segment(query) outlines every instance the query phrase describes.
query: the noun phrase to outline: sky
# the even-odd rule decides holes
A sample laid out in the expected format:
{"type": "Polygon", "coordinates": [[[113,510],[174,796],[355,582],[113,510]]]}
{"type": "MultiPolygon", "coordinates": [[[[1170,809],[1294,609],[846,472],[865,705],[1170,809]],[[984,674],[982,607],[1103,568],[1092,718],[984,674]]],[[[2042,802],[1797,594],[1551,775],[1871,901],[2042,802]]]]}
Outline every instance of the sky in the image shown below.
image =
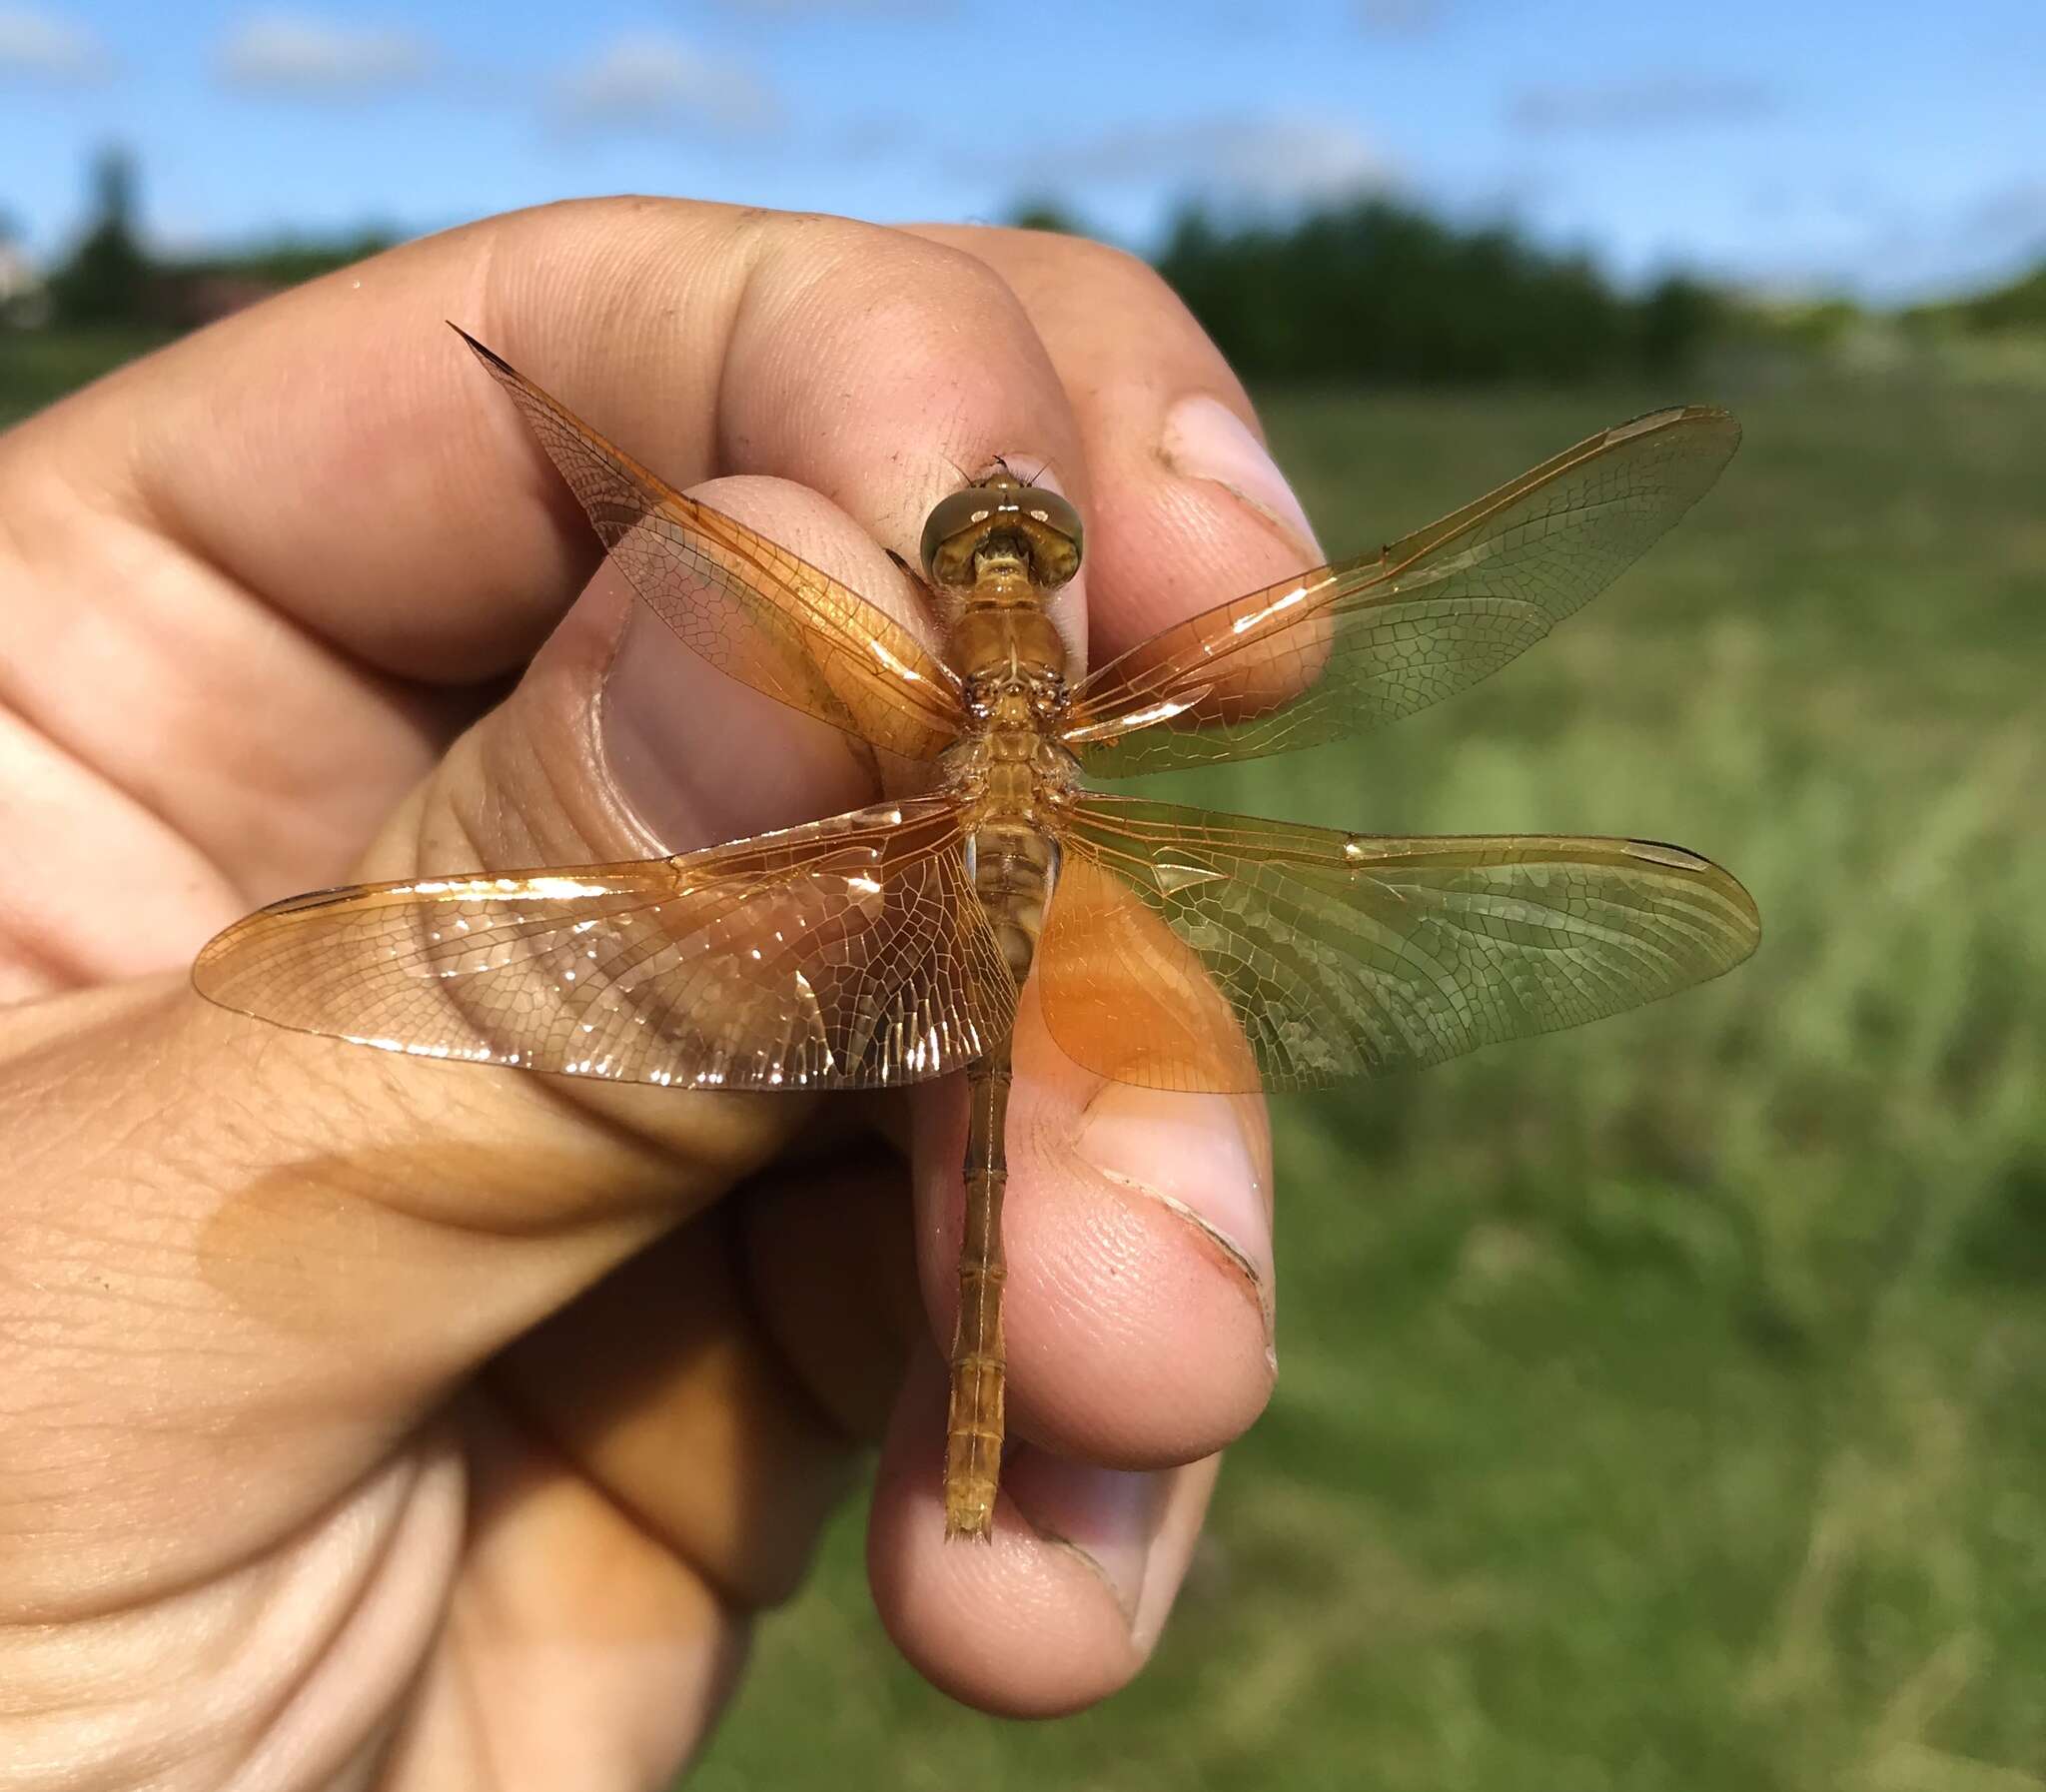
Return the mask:
{"type": "Polygon", "coordinates": [[[1004,219],[1023,200],[1051,198],[1110,240],[1149,250],[1187,202],[1263,217],[1362,192],[1388,192],[1466,220],[1510,220],[1631,282],[1675,266],[1785,296],[1841,291],[1883,302],[1993,284],[2046,255],[2046,0],[1033,0],[1000,8],[953,0],[637,0],[271,6],[127,0],[0,0],[0,211],[36,255],[54,256],[80,228],[92,152],[118,142],[138,156],[147,233],[161,249],[183,251],[379,224],[409,235],[550,198],[635,190],[888,218],[1004,219]]]}

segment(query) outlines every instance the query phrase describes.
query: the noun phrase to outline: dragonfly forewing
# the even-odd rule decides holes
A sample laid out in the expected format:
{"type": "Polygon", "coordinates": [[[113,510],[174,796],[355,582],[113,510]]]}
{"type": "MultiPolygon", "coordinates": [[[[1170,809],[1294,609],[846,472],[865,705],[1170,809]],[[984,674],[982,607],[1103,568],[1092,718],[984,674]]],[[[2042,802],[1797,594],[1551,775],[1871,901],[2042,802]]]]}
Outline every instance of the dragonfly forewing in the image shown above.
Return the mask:
{"type": "Polygon", "coordinates": [[[1696,407],[1655,413],[1594,436],[1466,508],[1373,554],[1313,571],[1206,611],[1149,639],[1092,673],[1078,689],[1064,736],[1090,775],[1117,778],[1294,750],[1364,730],[1431,705],[1492,675],[1603,589],[1680,517],[1714,480],[1738,446],[1739,426],[1722,410],[1696,407]]]}
{"type": "Polygon", "coordinates": [[[721,671],[874,747],[912,759],[931,760],[958,736],[964,719],[958,676],[905,626],[813,565],[727,516],[674,490],[465,332],[460,335],[514,402],[639,598],[690,648],[721,671]]]}

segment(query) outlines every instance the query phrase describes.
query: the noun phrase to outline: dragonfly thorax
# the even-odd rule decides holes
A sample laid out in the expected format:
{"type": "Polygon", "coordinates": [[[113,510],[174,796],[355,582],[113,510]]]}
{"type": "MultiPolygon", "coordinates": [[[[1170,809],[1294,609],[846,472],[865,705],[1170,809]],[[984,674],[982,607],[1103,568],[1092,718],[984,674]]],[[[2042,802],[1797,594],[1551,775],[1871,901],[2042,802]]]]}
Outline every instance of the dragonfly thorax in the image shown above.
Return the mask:
{"type": "Polygon", "coordinates": [[[1036,733],[1058,728],[1069,705],[1069,693],[1062,674],[1050,668],[1010,666],[967,676],[963,693],[967,716],[977,732],[1019,731],[1036,733]]]}

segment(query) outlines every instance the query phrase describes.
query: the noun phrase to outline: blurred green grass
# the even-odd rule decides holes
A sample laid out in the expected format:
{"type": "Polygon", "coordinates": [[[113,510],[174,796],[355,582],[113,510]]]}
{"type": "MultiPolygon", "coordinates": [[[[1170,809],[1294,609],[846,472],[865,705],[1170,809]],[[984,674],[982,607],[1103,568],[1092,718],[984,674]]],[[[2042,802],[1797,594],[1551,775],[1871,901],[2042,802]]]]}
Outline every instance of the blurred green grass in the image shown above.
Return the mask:
{"type": "MultiPolygon", "coordinates": [[[[1707,990],[1580,1032],[1495,1050],[1418,1076],[1278,1104],[1282,1376],[1271,1411],[1229,1460],[1207,1542],[1151,1671],[1101,1710],[1055,1726],[1005,1726],[952,1707],[898,1663],[866,1604],[856,1510],[836,1523],[811,1587],[763,1625],[752,1678],[691,1784],[715,1792],[850,1786],[1010,1789],[1614,1787],[1996,1792],[2046,1786],[2046,420],[2035,391],[1814,379],[1712,394],[1742,412],[1748,440],[1719,488],[1610,594],[1479,690],[1352,746],[1149,785],[1160,796],[1385,831],[1612,831],[1679,841],[1735,869],[1759,899],[1767,934],[1757,959],[1707,990]]],[[[1442,512],[1579,437],[1677,395],[1605,392],[1267,398],[1272,437],[1336,553],[1368,546],[1442,512]]],[[[0,422],[141,345],[0,342],[0,422]]]]}
{"type": "Polygon", "coordinates": [[[168,338],[166,332],[124,328],[88,329],[11,330],[0,326],[0,429],[106,372],[163,344],[168,338]]]}

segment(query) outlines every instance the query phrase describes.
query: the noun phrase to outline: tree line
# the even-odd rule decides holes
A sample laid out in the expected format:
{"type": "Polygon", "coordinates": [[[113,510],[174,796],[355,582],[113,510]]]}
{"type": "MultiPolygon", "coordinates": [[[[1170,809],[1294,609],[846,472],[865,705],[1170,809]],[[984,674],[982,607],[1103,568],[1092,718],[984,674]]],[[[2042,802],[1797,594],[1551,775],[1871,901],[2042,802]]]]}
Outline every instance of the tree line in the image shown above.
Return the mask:
{"type": "Polygon", "coordinates": [[[114,149],[97,158],[91,171],[89,224],[71,251],[49,274],[50,321],[70,328],[176,332],[282,289],[368,258],[398,241],[396,234],[374,228],[330,238],[285,236],[231,253],[164,258],[148,252],[140,229],[136,168],[129,155],[114,149]]]}
{"type": "Polygon", "coordinates": [[[1656,376],[1682,370],[1724,325],[1726,308],[1712,289],[1683,274],[1669,274],[1636,295],[1620,291],[1586,257],[1542,250],[1507,224],[1463,228],[1389,198],[1368,198],[1283,223],[1224,227],[1198,211],[1181,216],[1156,264],[1238,371],[1248,380],[1431,384],[1523,379],[1560,382],[1640,372],[1656,376]]]}
{"type": "MultiPolygon", "coordinates": [[[[1745,303],[1679,271],[1635,291],[1618,287],[1587,256],[1542,248],[1509,223],[1462,226],[1396,199],[1368,196],[1275,221],[1229,222],[1197,209],[1181,214],[1153,260],[1237,370],[1251,382],[1446,384],[1522,379],[1553,382],[1680,373],[1719,338],[1764,341],[1793,350],[1822,348],[1870,317],[1846,298],[1786,311],[1745,303]]],[[[138,231],[135,164],[115,149],[94,165],[88,229],[48,280],[52,321],[68,326],[180,331],[275,290],[364,259],[397,239],[382,230],[329,238],[287,238],[232,254],[168,261],[149,256],[138,231]]],[[[2046,268],[1994,293],[1905,312],[1896,319],[1906,328],[1984,331],[2046,327],[2046,268]]],[[[1072,217],[1054,205],[1017,212],[1015,223],[1074,232],[1072,217]]]]}

